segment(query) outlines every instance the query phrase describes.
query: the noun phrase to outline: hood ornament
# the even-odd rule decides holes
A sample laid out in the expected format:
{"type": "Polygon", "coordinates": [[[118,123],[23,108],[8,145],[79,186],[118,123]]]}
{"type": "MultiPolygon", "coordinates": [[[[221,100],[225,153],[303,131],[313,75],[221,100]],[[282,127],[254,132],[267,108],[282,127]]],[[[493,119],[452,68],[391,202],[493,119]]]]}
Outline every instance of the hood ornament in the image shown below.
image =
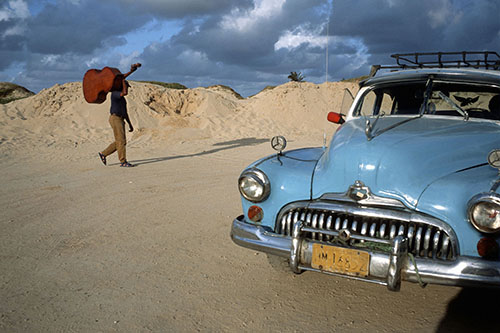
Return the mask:
{"type": "Polygon", "coordinates": [[[281,155],[282,157],[283,155],[282,151],[286,148],[287,142],[284,136],[274,136],[271,140],[271,144],[272,148],[278,152],[277,155],[277,161],[281,164],[279,165],[283,165],[282,161],[280,159],[281,155]]]}
{"type": "Polygon", "coordinates": [[[271,140],[271,145],[274,150],[278,151],[278,155],[282,155],[282,151],[286,148],[287,142],[284,136],[274,136],[271,140]]]}
{"type": "Polygon", "coordinates": [[[495,168],[500,170],[500,149],[495,149],[488,154],[488,162],[491,167],[495,168]]]}
{"type": "Polygon", "coordinates": [[[365,186],[363,182],[356,180],[354,184],[350,186],[348,192],[348,196],[353,200],[358,201],[367,199],[370,195],[370,191],[369,187],[365,186]]]}

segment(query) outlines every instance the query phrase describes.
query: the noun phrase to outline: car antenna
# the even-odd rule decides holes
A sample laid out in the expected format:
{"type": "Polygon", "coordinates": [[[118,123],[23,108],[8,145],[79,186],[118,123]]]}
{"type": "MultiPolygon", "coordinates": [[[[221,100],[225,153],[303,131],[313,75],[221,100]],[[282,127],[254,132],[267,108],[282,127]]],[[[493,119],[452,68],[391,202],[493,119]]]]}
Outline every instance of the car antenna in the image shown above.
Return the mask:
{"type": "MultiPolygon", "coordinates": [[[[329,57],[328,53],[329,45],[329,25],[331,9],[331,4],[330,0],[327,0],[328,4],[327,20],[326,27],[326,37],[325,54],[326,52],[325,61],[325,85],[327,96],[327,107],[331,106],[330,105],[328,96],[328,71],[329,57]]],[[[323,149],[327,148],[326,147],[326,133],[324,130],[323,137],[323,149]]]]}

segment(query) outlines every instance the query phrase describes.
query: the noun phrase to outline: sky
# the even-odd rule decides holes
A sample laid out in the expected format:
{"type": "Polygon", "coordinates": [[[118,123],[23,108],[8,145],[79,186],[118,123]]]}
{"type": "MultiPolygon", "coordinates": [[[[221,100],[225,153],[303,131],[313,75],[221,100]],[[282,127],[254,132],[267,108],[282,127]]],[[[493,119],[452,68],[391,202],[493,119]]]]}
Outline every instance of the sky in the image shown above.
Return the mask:
{"type": "Polygon", "coordinates": [[[320,83],[367,75],[372,64],[393,64],[390,54],[410,52],[455,51],[500,51],[500,0],[203,0],[0,0],[0,81],[14,82],[36,92],[54,85],[81,80],[87,70],[115,67],[125,74],[133,63],[140,62],[143,66],[128,79],[135,80],[149,80],[180,83],[190,88],[220,84],[229,86],[244,96],[253,95],[269,85],[278,85],[287,82],[290,72],[301,72],[306,81],[320,83]]]}

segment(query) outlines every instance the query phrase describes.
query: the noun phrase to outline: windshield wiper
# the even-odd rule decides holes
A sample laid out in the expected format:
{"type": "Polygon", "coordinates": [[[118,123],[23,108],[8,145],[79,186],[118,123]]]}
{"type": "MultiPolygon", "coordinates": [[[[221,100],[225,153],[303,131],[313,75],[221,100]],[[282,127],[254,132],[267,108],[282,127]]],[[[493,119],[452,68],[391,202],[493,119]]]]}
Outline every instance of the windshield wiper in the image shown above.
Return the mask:
{"type": "MultiPolygon", "coordinates": [[[[417,115],[417,116],[410,118],[404,120],[387,127],[380,130],[376,131],[376,133],[372,134],[373,127],[375,126],[377,119],[378,121],[378,116],[377,118],[373,124],[374,125],[371,125],[369,120],[366,120],[366,124],[365,133],[367,137],[368,141],[388,131],[408,122],[416,119],[421,118],[421,115],[417,115]]],[[[385,115],[384,114],[383,112],[381,116],[385,115]]]]}
{"type": "Polygon", "coordinates": [[[422,102],[419,114],[420,117],[424,115],[423,114],[427,112],[427,110],[428,102],[431,96],[433,86],[433,82],[434,78],[433,75],[430,75],[426,83],[426,88],[423,102],[422,102]]]}
{"type": "Polygon", "coordinates": [[[443,93],[444,92],[439,91],[438,92],[439,97],[449,104],[451,106],[459,113],[464,117],[464,121],[465,121],[469,120],[469,116],[468,113],[455,103],[447,96],[443,93]]]}
{"type": "Polygon", "coordinates": [[[365,134],[367,137],[368,141],[369,141],[376,136],[372,134],[373,129],[375,126],[379,118],[384,116],[385,114],[382,110],[377,116],[375,120],[372,125],[369,119],[366,119],[365,128],[365,134]]]}

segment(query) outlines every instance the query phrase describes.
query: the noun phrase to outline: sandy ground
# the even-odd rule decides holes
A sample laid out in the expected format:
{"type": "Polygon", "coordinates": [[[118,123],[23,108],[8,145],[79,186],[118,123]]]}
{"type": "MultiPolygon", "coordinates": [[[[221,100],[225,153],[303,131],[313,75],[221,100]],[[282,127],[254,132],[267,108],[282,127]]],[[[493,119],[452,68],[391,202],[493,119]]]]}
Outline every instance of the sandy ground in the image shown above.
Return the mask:
{"type": "MultiPolygon", "coordinates": [[[[0,209],[2,213],[0,219],[0,330],[4,332],[70,332],[123,331],[225,332],[246,331],[273,332],[281,331],[348,332],[373,331],[382,332],[497,331],[500,323],[496,310],[486,307],[488,299],[498,299],[499,293],[464,290],[454,287],[432,286],[422,289],[416,284],[404,283],[400,293],[388,292],[385,287],[309,272],[299,275],[271,268],[265,255],[234,245],[229,236],[232,219],[241,213],[236,181],[241,169],[258,157],[272,153],[267,138],[247,138],[223,142],[207,141],[151,147],[129,147],[129,160],[139,166],[130,169],[118,168],[116,157],[111,157],[107,168],[101,164],[95,153],[98,148],[93,145],[84,145],[62,154],[53,148],[35,156],[20,153],[0,158],[0,209]]],[[[302,139],[289,142],[290,149],[315,144],[302,139]]]]}

